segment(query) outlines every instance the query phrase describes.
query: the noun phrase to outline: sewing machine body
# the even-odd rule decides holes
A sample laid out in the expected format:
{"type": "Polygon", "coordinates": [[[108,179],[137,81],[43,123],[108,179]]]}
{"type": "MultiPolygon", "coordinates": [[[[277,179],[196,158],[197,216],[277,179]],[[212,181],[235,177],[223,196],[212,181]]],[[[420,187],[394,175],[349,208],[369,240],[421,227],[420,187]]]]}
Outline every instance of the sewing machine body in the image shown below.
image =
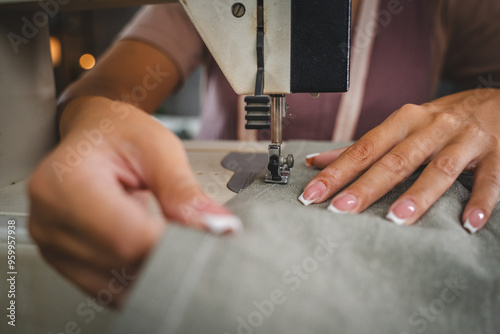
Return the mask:
{"type": "Polygon", "coordinates": [[[236,93],[251,96],[246,97],[246,128],[256,130],[269,129],[271,133],[271,142],[268,150],[269,160],[266,181],[270,183],[286,184],[294,164],[293,155],[285,157],[282,153],[282,119],[287,116],[288,110],[285,94],[297,93],[344,92],[349,88],[350,25],[351,0],[273,0],[218,1],[194,0],[185,0],[181,2],[214,58],[236,93]]]}

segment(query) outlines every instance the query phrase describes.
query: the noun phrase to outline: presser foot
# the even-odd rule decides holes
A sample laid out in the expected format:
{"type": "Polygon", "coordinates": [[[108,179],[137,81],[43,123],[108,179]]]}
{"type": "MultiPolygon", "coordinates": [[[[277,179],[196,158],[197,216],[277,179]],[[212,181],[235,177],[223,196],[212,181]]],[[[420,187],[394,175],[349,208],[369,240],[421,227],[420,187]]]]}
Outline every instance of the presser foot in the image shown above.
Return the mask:
{"type": "Polygon", "coordinates": [[[294,164],[294,160],[293,155],[289,154],[286,158],[281,155],[281,145],[269,145],[269,156],[268,171],[266,174],[265,183],[283,184],[287,184],[294,164]]]}
{"type": "Polygon", "coordinates": [[[280,175],[279,174],[279,178],[273,177],[272,173],[268,171],[266,174],[265,181],[266,183],[281,184],[287,184],[288,182],[289,177],[291,173],[291,170],[287,170],[289,171],[282,171],[280,175]]]}

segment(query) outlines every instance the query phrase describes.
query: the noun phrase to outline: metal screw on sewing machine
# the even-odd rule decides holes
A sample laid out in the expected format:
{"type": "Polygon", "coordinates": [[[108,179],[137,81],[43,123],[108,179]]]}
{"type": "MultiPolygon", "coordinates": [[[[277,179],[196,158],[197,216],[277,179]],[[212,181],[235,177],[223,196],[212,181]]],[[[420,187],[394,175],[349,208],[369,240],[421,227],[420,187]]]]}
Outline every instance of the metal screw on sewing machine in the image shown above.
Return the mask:
{"type": "Polygon", "coordinates": [[[289,169],[293,168],[294,164],[294,158],[292,154],[289,154],[286,158],[282,157],[281,158],[281,162],[280,160],[281,166],[283,166],[287,165],[289,169]]]}
{"type": "Polygon", "coordinates": [[[237,2],[232,5],[232,13],[236,18],[240,18],[244,16],[246,11],[246,10],[245,6],[241,3],[237,2]]]}

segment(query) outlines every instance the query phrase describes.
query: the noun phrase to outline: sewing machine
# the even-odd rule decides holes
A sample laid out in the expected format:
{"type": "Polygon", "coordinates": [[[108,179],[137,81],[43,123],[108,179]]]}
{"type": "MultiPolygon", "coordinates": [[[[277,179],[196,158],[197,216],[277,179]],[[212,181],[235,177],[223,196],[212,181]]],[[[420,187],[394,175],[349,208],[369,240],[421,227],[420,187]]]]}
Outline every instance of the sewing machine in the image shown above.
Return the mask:
{"type": "Polygon", "coordinates": [[[289,113],[284,94],[299,93],[344,92],[348,90],[349,82],[350,17],[351,0],[274,0],[222,1],[188,0],[181,2],[216,61],[237,94],[246,95],[246,128],[255,130],[270,129],[271,135],[266,182],[286,184],[294,163],[292,154],[285,157],[282,153],[282,120],[289,113]]]}

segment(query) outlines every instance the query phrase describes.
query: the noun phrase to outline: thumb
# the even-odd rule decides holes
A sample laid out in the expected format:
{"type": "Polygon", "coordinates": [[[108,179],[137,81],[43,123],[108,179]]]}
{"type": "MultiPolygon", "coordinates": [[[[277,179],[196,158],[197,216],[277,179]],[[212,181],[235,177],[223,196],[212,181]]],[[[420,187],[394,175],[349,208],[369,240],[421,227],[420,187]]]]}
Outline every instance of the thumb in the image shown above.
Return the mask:
{"type": "Polygon", "coordinates": [[[157,140],[156,143],[162,143],[161,147],[157,144],[149,145],[148,149],[141,153],[141,163],[147,185],[156,197],[165,216],[169,219],[191,227],[203,229],[218,235],[240,231],[242,227],[241,220],[235,216],[226,208],[207,196],[201,189],[188,162],[187,155],[180,140],[173,134],[168,131],[166,140],[157,140]]]}

